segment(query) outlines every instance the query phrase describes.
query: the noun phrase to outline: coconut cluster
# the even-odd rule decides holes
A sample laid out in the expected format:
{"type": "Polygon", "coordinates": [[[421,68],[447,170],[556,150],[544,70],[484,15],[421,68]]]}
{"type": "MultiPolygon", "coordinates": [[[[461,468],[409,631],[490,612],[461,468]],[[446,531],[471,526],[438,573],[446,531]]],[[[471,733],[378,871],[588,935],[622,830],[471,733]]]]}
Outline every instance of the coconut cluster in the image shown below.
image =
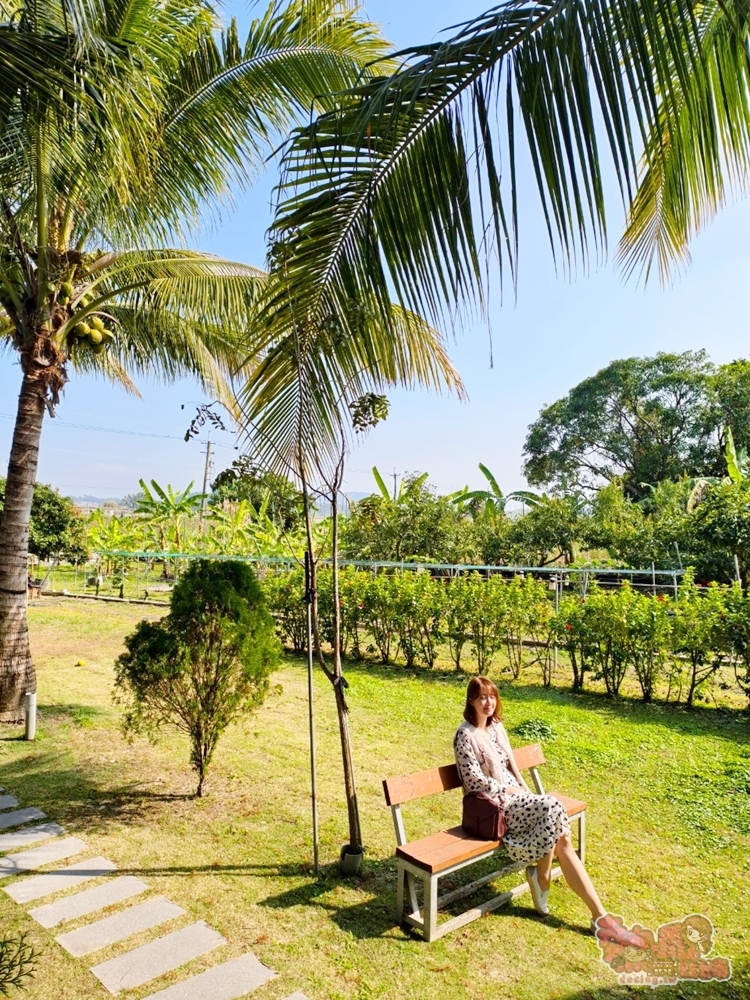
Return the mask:
{"type": "MultiPolygon", "coordinates": [[[[115,334],[106,324],[103,318],[97,314],[87,314],[85,319],[79,321],[72,327],[72,337],[78,345],[82,346],[86,345],[96,354],[102,353],[115,339],[115,334]]],[[[69,304],[74,293],[74,288],[70,282],[63,282],[60,286],[57,298],[57,304],[64,307],[69,304]]],[[[89,306],[92,300],[91,296],[84,294],[76,303],[77,307],[83,310],[89,306]]]]}
{"type": "MultiPolygon", "coordinates": [[[[53,330],[58,329],[67,322],[72,314],[75,319],[75,312],[85,312],[93,300],[93,296],[85,293],[76,299],[76,289],[71,281],[62,281],[59,285],[49,281],[39,286],[40,297],[49,300],[53,300],[53,313],[52,322],[53,330]]],[[[115,333],[109,327],[101,314],[86,312],[86,315],[73,325],[67,337],[68,346],[88,347],[95,354],[103,352],[115,339],[115,333]]],[[[13,299],[3,289],[0,293],[0,303],[6,314],[0,317],[0,334],[11,329],[10,312],[13,306],[13,299]]]]}

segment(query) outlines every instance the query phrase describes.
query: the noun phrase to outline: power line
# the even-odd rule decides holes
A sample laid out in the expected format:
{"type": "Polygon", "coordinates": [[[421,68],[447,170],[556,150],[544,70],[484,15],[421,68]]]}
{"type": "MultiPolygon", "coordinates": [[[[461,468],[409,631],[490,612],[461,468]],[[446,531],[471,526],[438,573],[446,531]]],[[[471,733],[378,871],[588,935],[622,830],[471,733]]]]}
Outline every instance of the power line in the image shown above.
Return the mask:
{"type": "MultiPolygon", "coordinates": [[[[184,440],[175,436],[110,428],[106,428],[89,425],[82,425],[55,419],[58,426],[108,433],[174,440],[184,440]]],[[[11,419],[15,419],[14,415],[4,413],[0,413],[0,418],[11,419]]]]}
{"type": "MultiPolygon", "coordinates": [[[[55,418],[56,426],[106,433],[162,439],[184,441],[184,437],[121,429],[98,427],[91,425],[83,425],[60,420],[55,418]]],[[[15,420],[16,416],[12,414],[0,413],[0,418],[15,420]]],[[[212,442],[213,447],[222,447],[231,449],[235,446],[212,442]]]]}

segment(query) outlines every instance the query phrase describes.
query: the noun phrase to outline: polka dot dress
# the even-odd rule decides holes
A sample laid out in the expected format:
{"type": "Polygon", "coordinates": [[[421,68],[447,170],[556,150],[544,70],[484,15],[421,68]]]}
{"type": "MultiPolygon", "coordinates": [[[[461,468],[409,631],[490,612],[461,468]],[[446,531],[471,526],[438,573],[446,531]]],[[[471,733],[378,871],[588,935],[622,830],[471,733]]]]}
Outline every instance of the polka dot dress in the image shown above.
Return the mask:
{"type": "Polygon", "coordinates": [[[508,755],[498,737],[499,727],[492,725],[485,731],[492,741],[503,766],[502,782],[484,773],[468,734],[464,728],[460,728],[456,734],[454,745],[456,763],[465,792],[483,791],[502,802],[508,831],[502,841],[511,859],[529,864],[536,862],[552,849],[561,836],[570,833],[570,825],[564,806],[552,795],[540,795],[529,792],[509,793],[505,790],[509,787],[521,787],[508,766],[508,755]]]}

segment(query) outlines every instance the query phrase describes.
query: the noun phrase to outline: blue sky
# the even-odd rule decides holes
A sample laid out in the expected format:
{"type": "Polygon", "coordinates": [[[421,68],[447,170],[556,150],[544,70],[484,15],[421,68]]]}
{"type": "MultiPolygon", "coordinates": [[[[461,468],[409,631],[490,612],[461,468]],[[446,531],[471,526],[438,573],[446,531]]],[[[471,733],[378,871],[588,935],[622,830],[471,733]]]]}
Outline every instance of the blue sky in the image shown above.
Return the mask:
{"type": "MultiPolygon", "coordinates": [[[[466,324],[450,350],[468,389],[469,402],[415,392],[393,392],[390,418],[354,449],[349,459],[346,488],[357,492],[372,488],[371,466],[377,465],[382,472],[427,471],[436,487],[446,491],[468,484],[480,487],[479,461],[491,467],[505,491],[522,486],[522,451],[526,430],[543,406],[565,394],[571,387],[615,358],[704,348],[717,364],[747,355],[750,208],[747,203],[730,204],[692,245],[693,265],[669,290],[652,285],[645,291],[622,281],[610,262],[571,283],[557,277],[530,183],[521,185],[521,259],[517,301],[496,299],[491,308],[493,368],[490,361],[488,324],[466,324]]],[[[182,487],[203,477],[203,446],[198,440],[185,444],[181,438],[202,394],[190,381],[167,387],[141,383],[141,401],[94,379],[75,377],[69,383],[56,420],[46,420],[38,478],[72,495],[119,496],[137,490],[140,477],[182,487]]],[[[262,265],[274,165],[250,193],[194,237],[193,245],[238,260],[262,265]]],[[[372,0],[366,6],[371,17],[383,24],[385,34],[398,46],[429,41],[442,29],[483,11],[489,4],[451,0],[372,0]]],[[[6,354],[0,358],[0,467],[6,465],[19,382],[19,371],[6,354]]],[[[235,457],[231,434],[216,436],[216,473],[235,457]]],[[[247,7],[230,4],[224,8],[247,22],[247,7]]],[[[612,215],[611,240],[614,245],[619,234],[616,213],[612,215]]]]}

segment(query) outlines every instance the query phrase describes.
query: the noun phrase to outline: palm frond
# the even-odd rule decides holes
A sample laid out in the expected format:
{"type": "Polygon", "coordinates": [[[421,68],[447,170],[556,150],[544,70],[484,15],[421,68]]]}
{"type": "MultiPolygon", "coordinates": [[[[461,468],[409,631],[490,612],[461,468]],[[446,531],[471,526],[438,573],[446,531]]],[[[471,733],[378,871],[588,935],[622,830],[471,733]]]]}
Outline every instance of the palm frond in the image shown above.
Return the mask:
{"type": "Polygon", "coordinates": [[[160,106],[152,127],[151,184],[133,183],[126,194],[119,190],[110,200],[112,211],[106,212],[130,233],[149,231],[154,239],[164,239],[215,201],[247,185],[260,170],[269,154],[294,123],[332,105],[329,94],[347,89],[363,77],[373,76],[372,61],[385,73],[390,64],[382,61],[389,49],[376,27],[336,0],[290,0],[286,4],[273,0],[263,15],[252,23],[243,46],[234,21],[221,33],[203,19],[192,40],[181,37],[170,62],[159,57],[160,106]]]}
{"type": "Polygon", "coordinates": [[[641,162],[640,184],[629,211],[627,226],[618,246],[617,260],[626,276],[636,274],[646,283],[655,268],[662,283],[668,283],[675,272],[689,264],[688,242],[701,230],[723,204],[729,192],[744,192],[750,163],[750,33],[746,22],[733,19],[731,8],[720,0],[710,0],[697,11],[701,41],[701,61],[684,81],[674,80],[672,84],[677,99],[663,102],[658,120],[649,136],[641,162]]]}
{"type": "MultiPolygon", "coordinates": [[[[501,271],[516,280],[518,248],[518,146],[524,136],[555,260],[563,271],[600,258],[607,246],[603,162],[605,149],[626,205],[631,199],[637,174],[637,150],[664,115],[674,116],[689,80],[704,81],[708,72],[700,28],[689,0],[506,0],[446,41],[400,53],[405,68],[385,80],[374,80],[357,89],[336,113],[327,114],[297,132],[286,153],[274,235],[290,247],[290,295],[306,315],[324,315],[336,301],[370,295],[386,309],[394,288],[400,304],[433,320],[452,319],[455,307],[482,301],[487,279],[484,263],[488,254],[496,255],[501,271]]],[[[749,11],[743,0],[726,0],[736,21],[746,23],[749,11]]],[[[686,111],[697,124],[698,109],[689,104],[686,111]]]]}
{"type": "Polygon", "coordinates": [[[319,465],[338,452],[342,438],[348,436],[348,403],[367,392],[397,385],[420,386],[463,394],[463,385],[448,356],[441,334],[414,314],[393,305],[388,328],[379,322],[379,310],[362,300],[341,317],[330,316],[325,323],[306,323],[292,310],[281,317],[289,322],[285,330],[267,303],[279,300],[279,293],[273,290],[259,304],[259,312],[266,322],[254,325],[248,364],[252,369],[246,384],[239,389],[239,398],[252,445],[273,468],[286,471],[293,466],[300,448],[319,465]]]}

